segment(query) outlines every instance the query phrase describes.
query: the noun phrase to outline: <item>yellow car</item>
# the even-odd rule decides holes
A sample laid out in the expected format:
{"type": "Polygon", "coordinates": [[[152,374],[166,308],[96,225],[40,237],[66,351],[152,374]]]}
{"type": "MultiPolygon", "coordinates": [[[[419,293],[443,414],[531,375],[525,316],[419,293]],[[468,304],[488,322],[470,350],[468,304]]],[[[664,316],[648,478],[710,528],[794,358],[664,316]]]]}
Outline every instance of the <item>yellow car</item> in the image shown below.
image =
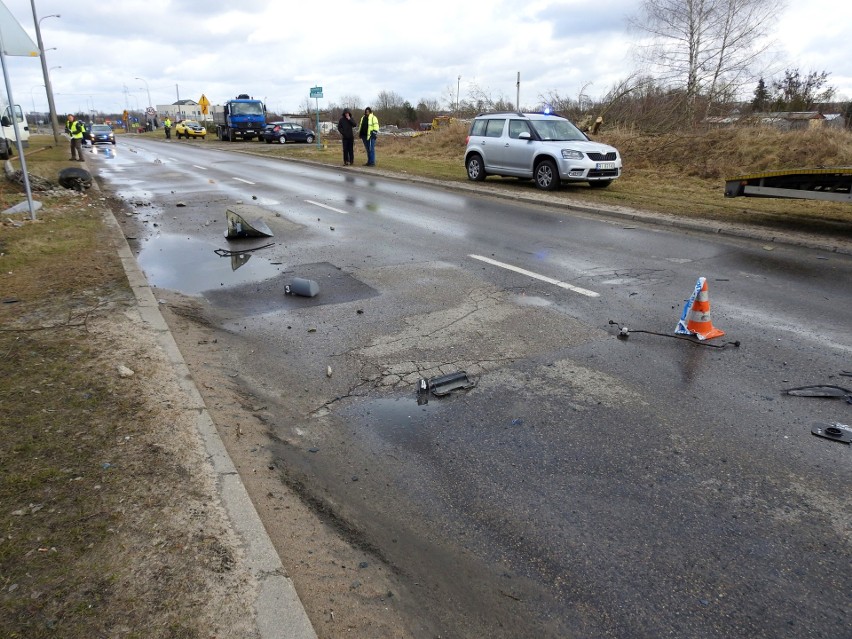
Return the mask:
{"type": "Polygon", "coordinates": [[[190,138],[199,138],[206,139],[206,128],[195,121],[185,120],[177,124],[176,129],[176,136],[179,140],[181,137],[190,138]]]}

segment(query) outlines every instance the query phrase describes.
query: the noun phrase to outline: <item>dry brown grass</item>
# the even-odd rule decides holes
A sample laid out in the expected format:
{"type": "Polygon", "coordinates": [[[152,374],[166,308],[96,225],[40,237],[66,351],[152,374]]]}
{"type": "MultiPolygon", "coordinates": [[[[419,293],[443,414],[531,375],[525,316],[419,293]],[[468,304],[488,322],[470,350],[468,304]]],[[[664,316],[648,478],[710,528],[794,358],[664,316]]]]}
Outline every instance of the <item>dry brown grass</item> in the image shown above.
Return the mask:
{"type": "Polygon", "coordinates": [[[624,130],[610,131],[598,136],[598,140],[617,146],[625,159],[626,171],[658,171],[674,176],[696,177],[703,180],[714,181],[749,173],[768,170],[828,166],[852,166],[852,132],[825,128],[808,129],[803,131],[783,132],[767,127],[747,127],[743,128],[716,129],[701,133],[648,136],[624,130]]]}

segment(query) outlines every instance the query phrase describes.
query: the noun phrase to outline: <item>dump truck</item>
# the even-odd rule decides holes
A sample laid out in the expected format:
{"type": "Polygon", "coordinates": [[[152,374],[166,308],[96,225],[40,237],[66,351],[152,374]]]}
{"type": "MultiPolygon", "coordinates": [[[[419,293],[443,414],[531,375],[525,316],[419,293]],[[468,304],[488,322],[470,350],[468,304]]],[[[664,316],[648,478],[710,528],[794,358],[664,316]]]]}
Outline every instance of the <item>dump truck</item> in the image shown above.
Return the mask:
{"type": "Polygon", "coordinates": [[[229,100],[222,105],[215,105],[211,107],[211,112],[216,129],[218,139],[226,141],[234,141],[240,139],[249,141],[256,138],[260,141],[260,135],[266,124],[266,109],[262,101],[253,99],[248,94],[240,94],[235,99],[229,100]]]}

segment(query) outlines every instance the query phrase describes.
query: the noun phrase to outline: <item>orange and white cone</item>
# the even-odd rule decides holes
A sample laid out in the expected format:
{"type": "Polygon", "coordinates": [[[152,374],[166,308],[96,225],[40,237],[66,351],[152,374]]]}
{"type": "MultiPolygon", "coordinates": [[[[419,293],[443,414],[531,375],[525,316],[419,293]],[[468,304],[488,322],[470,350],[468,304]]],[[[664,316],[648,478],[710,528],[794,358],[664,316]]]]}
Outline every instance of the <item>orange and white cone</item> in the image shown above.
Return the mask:
{"type": "Polygon", "coordinates": [[[699,277],[692,295],[686,302],[680,319],[674,333],[693,335],[700,340],[707,340],[722,336],[726,333],[721,330],[713,327],[710,317],[710,307],[708,287],[705,277],[699,277]]]}

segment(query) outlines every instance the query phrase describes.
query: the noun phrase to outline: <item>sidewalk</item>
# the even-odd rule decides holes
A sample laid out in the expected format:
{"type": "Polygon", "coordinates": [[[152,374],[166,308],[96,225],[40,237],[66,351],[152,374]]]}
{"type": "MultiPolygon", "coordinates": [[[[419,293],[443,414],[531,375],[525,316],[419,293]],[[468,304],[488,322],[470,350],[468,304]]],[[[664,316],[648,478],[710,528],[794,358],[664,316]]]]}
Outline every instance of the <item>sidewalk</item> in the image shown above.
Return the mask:
{"type": "Polygon", "coordinates": [[[317,635],[270,539],[227,452],[167,324],[161,314],[156,300],[144,275],[140,270],[120,227],[111,213],[105,212],[104,219],[113,236],[118,254],[137,302],[136,308],[144,325],[156,334],[156,340],[174,369],[182,391],[186,395],[187,409],[197,412],[196,422],[199,445],[203,447],[212,472],[216,478],[217,497],[225,510],[232,529],[242,542],[248,570],[259,584],[255,605],[257,636],[261,639],[317,639],[317,635]]]}

